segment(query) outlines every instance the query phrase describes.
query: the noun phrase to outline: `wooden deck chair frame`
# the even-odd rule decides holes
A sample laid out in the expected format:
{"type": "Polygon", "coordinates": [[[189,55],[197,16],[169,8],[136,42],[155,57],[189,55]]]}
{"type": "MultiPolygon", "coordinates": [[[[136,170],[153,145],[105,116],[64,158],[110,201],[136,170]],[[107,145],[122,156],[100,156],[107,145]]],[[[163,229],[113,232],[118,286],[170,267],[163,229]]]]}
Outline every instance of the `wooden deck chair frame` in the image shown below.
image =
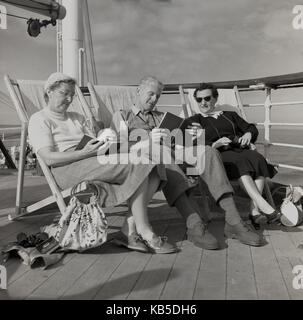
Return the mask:
{"type": "MultiPolygon", "coordinates": [[[[185,118],[187,118],[193,115],[193,112],[190,104],[189,99],[186,99],[186,89],[184,89],[181,84],[179,87],[179,92],[181,99],[181,104],[183,112],[185,118]]],[[[236,107],[239,110],[239,114],[246,120],[248,119],[247,118],[241,98],[239,91],[237,86],[234,86],[233,89],[234,91],[237,104],[236,107]]],[[[265,184],[264,189],[266,196],[270,204],[274,207],[275,205],[270,189],[270,188],[267,181],[265,179],[265,184]]]]}
{"type": "MultiPolygon", "coordinates": [[[[103,102],[106,109],[103,108],[102,112],[102,116],[103,118],[104,116],[106,121],[105,122],[101,119],[99,119],[101,107],[100,106],[98,99],[98,93],[97,93],[94,85],[89,82],[88,81],[87,86],[91,100],[92,108],[93,106],[95,116],[98,118],[97,121],[102,122],[102,126],[109,127],[112,121],[108,122],[109,117],[112,118],[113,114],[113,112],[116,112],[120,110],[120,107],[124,108],[126,104],[120,105],[119,104],[119,109],[113,110],[111,110],[112,106],[107,105],[103,100],[103,102]]],[[[121,86],[103,86],[108,88],[111,87],[115,88],[116,87],[131,88],[133,89],[137,87],[131,86],[125,86],[119,85],[121,86]]],[[[133,97],[132,98],[128,97],[131,101],[133,97]]],[[[131,107],[131,105],[128,106],[131,107]]]]}
{"type": "MultiPolygon", "coordinates": [[[[32,213],[49,205],[56,202],[62,215],[66,207],[64,199],[70,195],[71,188],[63,190],[60,189],[57,184],[50,169],[38,154],[37,158],[43,173],[51,190],[52,195],[46,198],[28,206],[22,206],[24,179],[25,162],[28,130],[28,124],[30,116],[27,113],[21,91],[19,85],[18,80],[13,80],[7,75],[5,75],[4,80],[16,110],[21,123],[20,157],[18,172],[17,186],[16,199],[15,212],[8,215],[8,220],[15,220],[32,213]]],[[[81,92],[80,88],[76,85],[76,92],[83,110],[83,114],[93,121],[93,116],[90,111],[81,92]]]]}

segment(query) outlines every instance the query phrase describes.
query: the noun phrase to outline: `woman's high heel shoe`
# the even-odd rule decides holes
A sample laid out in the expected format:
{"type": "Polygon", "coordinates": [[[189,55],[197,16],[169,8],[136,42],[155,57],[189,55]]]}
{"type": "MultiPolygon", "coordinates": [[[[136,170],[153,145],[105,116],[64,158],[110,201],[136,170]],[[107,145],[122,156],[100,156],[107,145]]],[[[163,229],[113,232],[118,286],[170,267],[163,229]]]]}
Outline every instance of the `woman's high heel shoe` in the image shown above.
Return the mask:
{"type": "Polygon", "coordinates": [[[267,222],[267,218],[262,214],[252,215],[251,213],[249,216],[249,219],[252,225],[255,229],[255,230],[259,230],[260,229],[260,225],[265,223],[267,222]]]}
{"type": "Polygon", "coordinates": [[[275,222],[279,223],[281,219],[282,214],[281,213],[279,210],[275,210],[273,213],[269,214],[266,214],[262,213],[266,216],[267,220],[267,223],[270,224],[274,223],[275,222]]]}

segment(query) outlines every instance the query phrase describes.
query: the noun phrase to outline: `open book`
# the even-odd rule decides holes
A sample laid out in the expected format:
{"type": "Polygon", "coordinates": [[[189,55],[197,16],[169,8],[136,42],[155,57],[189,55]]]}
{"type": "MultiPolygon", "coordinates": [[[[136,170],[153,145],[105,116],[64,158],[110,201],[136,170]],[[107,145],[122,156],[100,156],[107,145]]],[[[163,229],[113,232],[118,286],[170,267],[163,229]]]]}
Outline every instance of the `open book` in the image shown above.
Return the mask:
{"type": "Polygon", "coordinates": [[[187,141],[192,141],[192,136],[187,133],[186,131],[188,124],[186,120],[169,112],[165,112],[165,113],[158,127],[159,128],[163,128],[167,129],[171,132],[176,129],[180,129],[182,131],[183,137],[181,140],[180,138],[176,139],[173,135],[171,143],[173,145],[180,145],[184,146],[187,141]]]}
{"type": "Polygon", "coordinates": [[[87,135],[84,135],[83,137],[76,148],[74,149],[77,150],[82,150],[91,139],[92,139],[94,138],[87,135]]]}
{"type": "Polygon", "coordinates": [[[169,112],[166,112],[161,120],[161,121],[158,127],[167,129],[171,131],[178,128],[182,130],[185,130],[184,121],[184,119],[169,112]]]}
{"type": "MultiPolygon", "coordinates": [[[[114,153],[117,153],[120,149],[120,143],[118,142],[110,142],[108,147],[104,153],[106,155],[114,153]]],[[[94,139],[95,138],[87,135],[84,135],[83,137],[76,148],[75,149],[75,150],[79,150],[83,149],[90,140],[94,139]]],[[[97,140],[96,143],[98,142],[97,140]]]]}

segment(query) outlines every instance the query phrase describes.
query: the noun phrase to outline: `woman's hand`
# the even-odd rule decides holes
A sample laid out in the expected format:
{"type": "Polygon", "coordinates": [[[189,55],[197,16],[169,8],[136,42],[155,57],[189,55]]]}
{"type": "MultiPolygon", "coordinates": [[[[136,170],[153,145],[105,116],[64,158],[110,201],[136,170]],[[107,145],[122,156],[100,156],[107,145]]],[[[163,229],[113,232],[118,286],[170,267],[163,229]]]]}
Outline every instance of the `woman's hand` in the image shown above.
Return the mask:
{"type": "Polygon", "coordinates": [[[252,138],[252,134],[250,132],[246,132],[243,136],[239,138],[239,142],[241,145],[241,147],[249,146],[250,142],[252,138]]]}
{"type": "Polygon", "coordinates": [[[101,142],[105,143],[109,141],[110,142],[117,141],[117,136],[115,132],[115,131],[110,128],[105,128],[107,129],[103,129],[99,134],[97,140],[99,140],[101,142]]]}
{"type": "Polygon", "coordinates": [[[61,152],[57,151],[56,152],[54,147],[46,147],[42,148],[38,151],[38,155],[43,159],[48,166],[55,166],[64,164],[64,165],[94,156],[96,156],[99,149],[108,144],[101,141],[101,143],[98,139],[94,138],[87,143],[83,149],[79,150],[73,150],[61,152]]]}
{"type": "Polygon", "coordinates": [[[226,137],[223,137],[219,139],[212,144],[212,147],[217,149],[223,146],[228,146],[232,141],[232,140],[226,137]]]}
{"type": "Polygon", "coordinates": [[[108,145],[108,142],[100,141],[99,140],[95,138],[96,139],[92,139],[85,145],[86,146],[82,149],[84,154],[88,154],[95,153],[97,152],[98,148],[106,144],[107,143],[108,145]]]}
{"type": "Polygon", "coordinates": [[[192,135],[193,139],[197,139],[201,136],[203,131],[202,131],[203,129],[201,125],[198,123],[194,122],[186,128],[186,132],[191,135],[192,135]]]}

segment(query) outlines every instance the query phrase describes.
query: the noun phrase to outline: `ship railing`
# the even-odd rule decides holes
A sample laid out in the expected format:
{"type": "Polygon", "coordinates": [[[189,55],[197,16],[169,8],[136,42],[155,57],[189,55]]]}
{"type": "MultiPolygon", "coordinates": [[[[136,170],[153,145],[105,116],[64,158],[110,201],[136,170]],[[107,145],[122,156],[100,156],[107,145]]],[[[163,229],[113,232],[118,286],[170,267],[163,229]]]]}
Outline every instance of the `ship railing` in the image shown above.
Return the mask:
{"type": "MultiPolygon", "coordinates": [[[[274,159],[270,159],[270,148],[273,146],[288,148],[292,148],[303,149],[303,145],[298,144],[275,142],[271,141],[271,129],[274,127],[299,127],[303,128],[303,123],[281,122],[272,122],[272,107],[282,106],[303,105],[303,100],[292,101],[278,102],[272,102],[271,95],[273,88],[267,86],[263,84],[259,84],[257,85],[253,85],[246,88],[237,88],[238,93],[246,91],[265,91],[265,101],[262,103],[255,103],[243,104],[241,100],[243,108],[264,107],[264,122],[256,122],[255,124],[259,127],[264,127],[264,141],[259,141],[255,144],[264,146],[264,155],[266,159],[276,166],[282,168],[301,171],[303,172],[303,166],[291,165],[289,164],[272,161],[274,159]]],[[[174,110],[182,109],[182,104],[160,104],[156,107],[160,109],[164,108],[169,111],[169,109],[174,110]]],[[[303,87],[303,84],[295,84],[274,88],[274,90],[282,89],[303,87]]],[[[179,92],[172,85],[168,91],[164,91],[164,94],[178,94],[179,92]]],[[[191,86],[196,88],[196,85],[191,86]]],[[[237,98],[242,99],[238,96],[237,98]]],[[[303,165],[303,159],[302,162],[303,165]]]]}
{"type": "Polygon", "coordinates": [[[13,127],[8,127],[0,128],[0,136],[2,141],[4,142],[6,140],[20,140],[18,139],[8,139],[6,138],[6,134],[11,131],[13,132],[17,132],[17,133],[21,132],[21,126],[17,126],[13,127]]]}
{"type": "MultiPolygon", "coordinates": [[[[257,142],[257,145],[264,145],[264,156],[272,163],[278,167],[283,168],[294,170],[303,171],[303,166],[292,165],[271,161],[269,154],[270,152],[270,148],[273,146],[288,148],[292,148],[303,149],[303,145],[298,144],[275,142],[273,142],[271,138],[271,128],[276,127],[299,127],[303,128],[303,123],[283,122],[272,122],[272,107],[285,106],[285,107],[296,105],[303,105],[303,100],[290,101],[278,102],[273,102],[271,95],[273,88],[264,86],[260,86],[251,86],[250,88],[246,88],[239,89],[240,92],[249,91],[256,91],[261,90],[265,91],[265,99],[264,103],[256,103],[244,104],[243,107],[245,108],[260,107],[264,107],[264,122],[257,122],[256,125],[264,128],[264,142],[257,142]]],[[[302,87],[302,84],[295,85],[291,85],[273,89],[275,90],[291,88],[295,88],[302,87]]]]}

